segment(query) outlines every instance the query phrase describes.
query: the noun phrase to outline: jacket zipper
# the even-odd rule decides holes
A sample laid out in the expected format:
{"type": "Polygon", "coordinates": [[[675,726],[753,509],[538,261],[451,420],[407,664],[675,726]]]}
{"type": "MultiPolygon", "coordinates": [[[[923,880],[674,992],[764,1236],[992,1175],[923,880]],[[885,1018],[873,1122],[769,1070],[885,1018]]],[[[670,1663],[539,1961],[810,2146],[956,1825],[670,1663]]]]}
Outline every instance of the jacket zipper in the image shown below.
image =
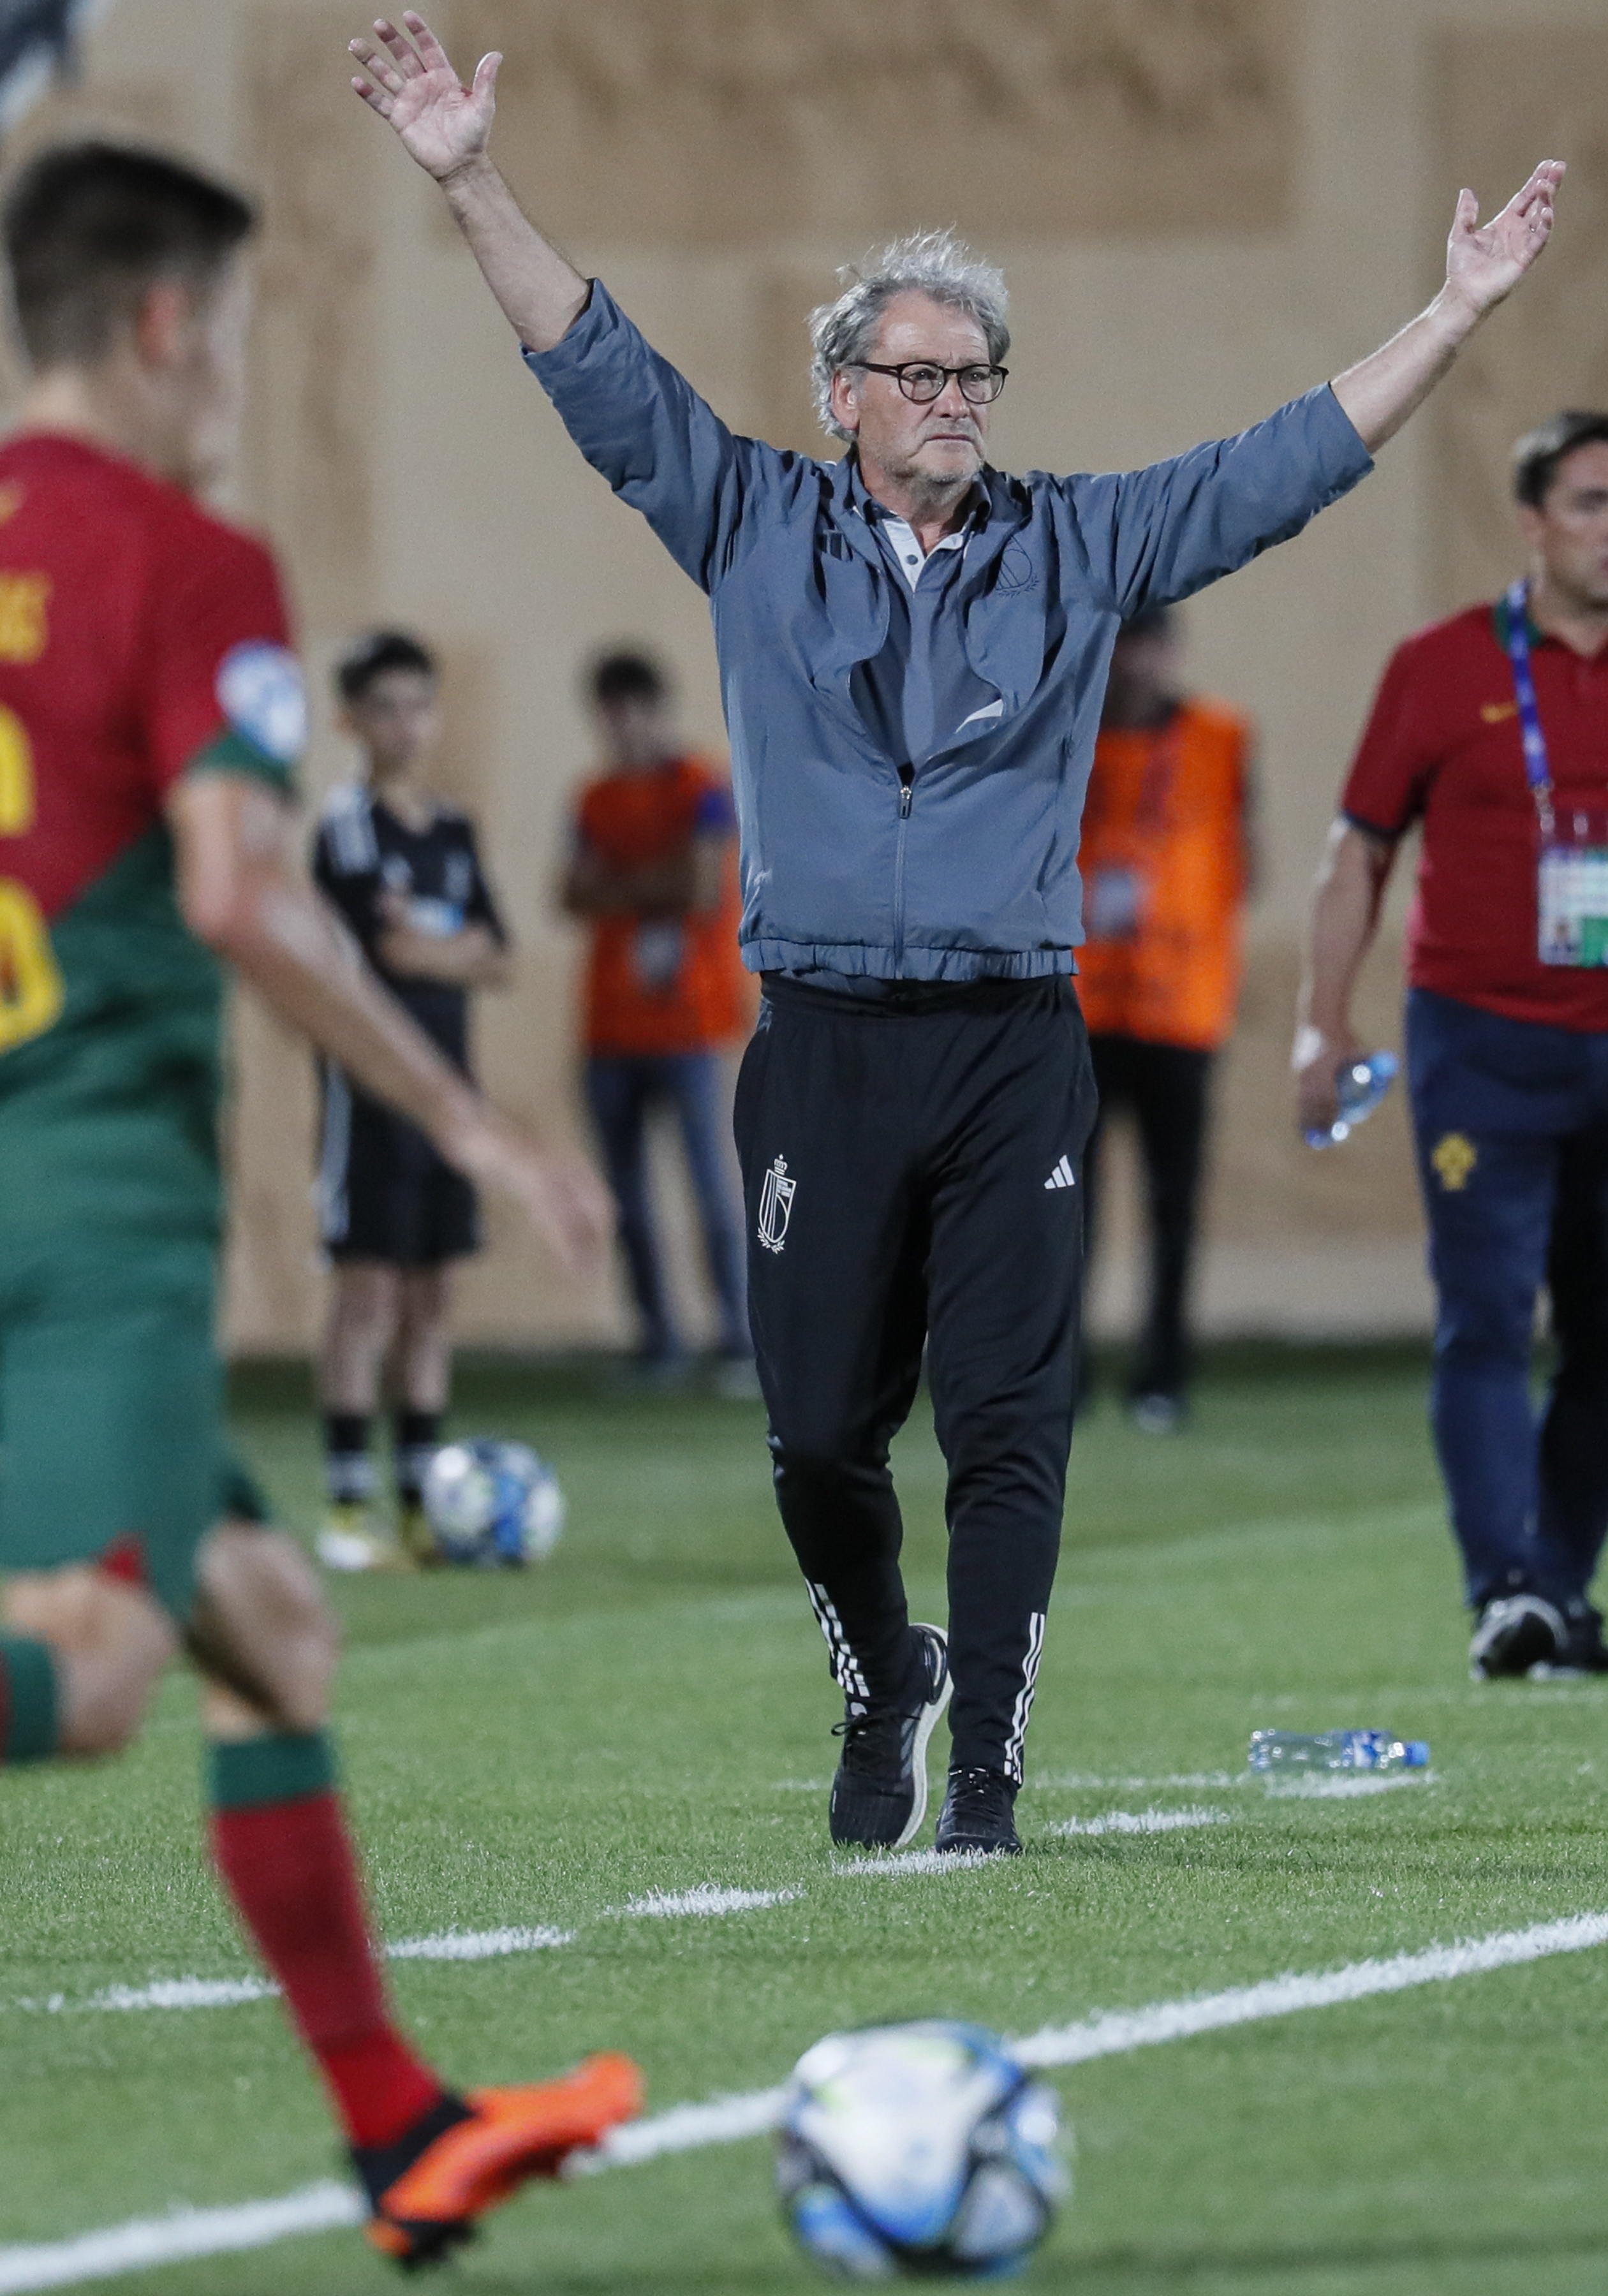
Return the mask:
{"type": "Polygon", "coordinates": [[[894,950],[896,978],[903,959],[905,922],[905,893],[904,889],[907,830],[913,802],[914,767],[907,762],[898,768],[900,785],[894,891],[894,950]]]}

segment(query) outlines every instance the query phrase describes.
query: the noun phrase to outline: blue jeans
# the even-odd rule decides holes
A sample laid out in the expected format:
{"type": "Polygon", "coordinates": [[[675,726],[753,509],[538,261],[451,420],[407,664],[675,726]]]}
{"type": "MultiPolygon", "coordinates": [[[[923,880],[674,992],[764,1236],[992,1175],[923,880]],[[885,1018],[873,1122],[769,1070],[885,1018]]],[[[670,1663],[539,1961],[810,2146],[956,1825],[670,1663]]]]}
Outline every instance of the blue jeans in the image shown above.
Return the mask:
{"type": "Polygon", "coordinates": [[[657,1358],[676,1355],[680,1344],[671,1319],[648,1182],[645,1121],[654,1105],[669,1104],[676,1112],[700,1217],[710,1275],[718,1301],[721,1352],[733,1355],[750,1353],[742,1242],[734,1188],[728,1177],[725,1154],[726,1098],[718,1054],[706,1052],[677,1055],[590,1055],[586,1065],[587,1095],[619,1210],[620,1237],[641,1320],[643,1353],[657,1358]]]}
{"type": "Polygon", "coordinates": [[[1584,1601],[1608,1529],[1608,1037],[1513,1020],[1418,988],[1407,1002],[1408,1072],[1420,1173],[1431,1233],[1430,1267],[1439,1300],[1432,1395],[1433,1429],[1473,1605],[1510,1590],[1533,1590],[1565,1605],[1584,1601]],[[1544,1284],[1549,1292],[1557,1364],[1538,1423],[1530,1388],[1536,1299],[1544,1284]]]}

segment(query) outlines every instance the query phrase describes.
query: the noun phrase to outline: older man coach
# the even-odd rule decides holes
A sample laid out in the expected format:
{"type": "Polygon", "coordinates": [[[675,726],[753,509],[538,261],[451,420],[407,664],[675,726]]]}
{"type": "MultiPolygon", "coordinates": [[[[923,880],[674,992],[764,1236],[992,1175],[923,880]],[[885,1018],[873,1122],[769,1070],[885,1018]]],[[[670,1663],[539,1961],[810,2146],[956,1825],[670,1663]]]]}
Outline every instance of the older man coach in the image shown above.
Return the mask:
{"type": "Polygon", "coordinates": [[[1193,593],[1291,535],[1350,488],[1546,241],[1562,167],[1547,162],[1485,231],[1471,193],[1459,198],[1443,292],[1390,345],[1241,436],[1127,475],[1011,478],[985,462],[989,408],[1005,380],[1005,283],[943,233],[903,242],[814,321],[820,412],[849,451],[827,463],[734,436],[617,308],[527,221],[487,153],[499,57],[487,56],[466,89],[422,18],[352,43],[359,92],[439,184],[527,358],[582,451],[711,597],[742,835],[744,959],[767,988],[736,1109],[751,1222],[751,1306],[780,1506],[847,1702],[830,1825],[836,1842],[900,1846],[925,1814],[925,1742],[953,1688],[953,1754],[939,1848],[1015,1850],[1013,1805],[1058,1547],[1077,1370],[1076,1307],[1082,1220],[1077,1175],[1095,1101],[1071,976],[1079,934],[1079,826],[1113,636],[1124,617],[1193,593]],[[907,1620],[888,1446],[914,1398],[924,1343],[948,1481],[950,1636],[907,1620]]]}

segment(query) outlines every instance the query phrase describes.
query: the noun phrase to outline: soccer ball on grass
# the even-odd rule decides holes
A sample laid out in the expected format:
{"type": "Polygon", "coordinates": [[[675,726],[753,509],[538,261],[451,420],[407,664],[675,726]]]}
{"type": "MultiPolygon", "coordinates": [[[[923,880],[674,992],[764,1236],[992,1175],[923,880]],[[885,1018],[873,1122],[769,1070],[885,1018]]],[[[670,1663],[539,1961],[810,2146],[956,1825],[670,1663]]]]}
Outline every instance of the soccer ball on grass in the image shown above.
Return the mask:
{"type": "Polygon", "coordinates": [[[480,1437],[447,1444],[435,1451],[424,1475],[423,1496],[425,1514],[445,1562],[456,1565],[485,1568],[521,1567],[547,1556],[562,1533],[566,1506],[553,1470],[526,1444],[480,1437]]]}
{"type": "Polygon", "coordinates": [[[840,2278],[873,2280],[898,2276],[990,2278],[1019,2268],[1042,2237],[1071,2180],[1056,2151],[1058,2100],[1047,2086],[1033,2082],[1001,2041],[977,2026],[934,2021],[830,2035],[800,2058],[788,2087],[778,2135],[777,2185],[792,2231],[806,2251],[840,2278]]]}

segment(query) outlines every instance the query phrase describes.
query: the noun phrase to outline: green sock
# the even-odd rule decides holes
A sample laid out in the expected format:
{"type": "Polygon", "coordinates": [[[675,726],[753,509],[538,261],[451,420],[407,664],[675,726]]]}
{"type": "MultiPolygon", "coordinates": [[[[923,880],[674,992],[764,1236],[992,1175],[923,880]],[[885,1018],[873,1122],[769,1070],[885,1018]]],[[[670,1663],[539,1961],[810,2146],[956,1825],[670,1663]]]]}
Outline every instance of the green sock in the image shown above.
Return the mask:
{"type": "Polygon", "coordinates": [[[0,1764],[12,1765],[45,1759],[57,1751],[60,1741],[59,1705],[56,1661],[49,1644],[31,1637],[0,1633],[0,1764]]]}
{"type": "Polygon", "coordinates": [[[239,1810],[310,1797],[331,1790],[337,1779],[332,1743],[324,1731],[302,1734],[277,1734],[243,1741],[214,1742],[208,1747],[208,1786],[211,1806],[217,1810],[239,1810]]]}

